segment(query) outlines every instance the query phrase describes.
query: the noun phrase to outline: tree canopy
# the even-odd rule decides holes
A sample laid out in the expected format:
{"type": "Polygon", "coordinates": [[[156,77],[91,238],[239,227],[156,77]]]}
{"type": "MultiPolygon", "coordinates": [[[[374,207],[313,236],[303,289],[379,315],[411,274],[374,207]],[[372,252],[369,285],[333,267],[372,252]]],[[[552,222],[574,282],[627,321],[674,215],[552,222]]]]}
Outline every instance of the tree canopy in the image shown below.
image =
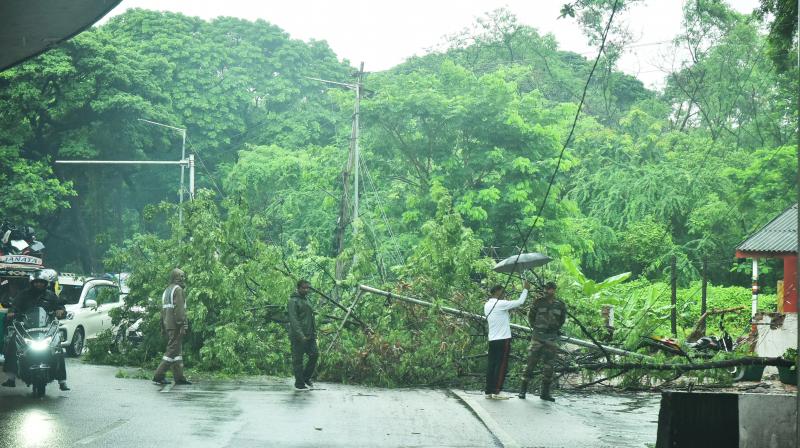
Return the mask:
{"type": "MultiPolygon", "coordinates": [[[[614,69],[626,42],[619,28],[601,54],[571,141],[565,144],[594,61],[559,48],[554,38],[522,24],[507,10],[490,11],[473,26],[451,36],[443,47],[383,72],[365,73],[361,115],[360,211],[349,223],[346,250],[338,254],[334,234],[353,197],[341,203],[350,142],[353,92],[333,88],[313,78],[350,83],[356,70],[321,41],[298,41],[271,23],[223,17],[208,21],[179,14],[133,9],[0,76],[0,175],[8,187],[0,205],[4,219],[38,225],[49,250],[48,263],[59,269],[88,272],[132,270],[131,304],[148,304],[171,266],[182,265],[192,278],[190,319],[197,324],[190,357],[205,368],[244,371],[288,369],[284,359],[270,352],[281,341],[234,320],[254,307],[282,307],[291,288],[290,276],[311,278],[320,290],[351,291],[360,281],[389,286],[474,310],[487,283],[506,281],[490,270],[492,261],[524,250],[544,252],[567,263],[546,268],[544,274],[576,289],[567,295],[579,301],[588,282],[631,271],[635,286],[610,284],[629,330],[617,343],[631,345],[634,337],[658,329],[666,275],[669,257],[676,256],[681,286],[694,286],[706,261],[712,282],[723,288],[747,284],[747,275],[733,258],[736,244],[792,203],[795,173],[791,143],[796,131],[797,67],[786,62],[797,41],[776,38],[790,35],[785,2],[763,0],[761,14],[739,15],[720,0],[686,2],[683,28],[673,47],[688,50],[692,58],[668,73],[663,91],[648,90],[639,80],[614,69]],[[54,165],[55,159],[177,160],[181,153],[181,133],[141,121],[148,120],[187,130],[186,150],[196,155],[199,193],[194,201],[184,204],[185,223],[177,224],[178,169],[147,166],[86,167],[54,165]],[[333,284],[336,262],[346,273],[333,284]],[[769,33],[762,25],[774,15],[769,33]]],[[[359,333],[343,339],[333,362],[350,362],[346,381],[395,356],[402,358],[380,381],[422,380],[436,374],[408,371],[414,360],[400,355],[445,324],[448,342],[461,347],[440,360],[451,366],[467,355],[468,332],[431,316],[370,303],[360,311],[372,318],[381,335],[359,333]],[[398,322],[413,325],[407,333],[398,322]]],[[[590,42],[598,43],[613,7],[622,12],[632,2],[584,1],[568,3],[562,13],[580,18],[590,42]]],[[[593,293],[589,302],[574,305],[597,325],[596,307],[611,296],[593,293]]],[[[682,310],[696,311],[696,294],[686,291],[682,310]]],[[[773,292],[778,270],[767,271],[767,292],[773,292]]],[[[719,289],[723,302],[738,294],[719,289]]]]}

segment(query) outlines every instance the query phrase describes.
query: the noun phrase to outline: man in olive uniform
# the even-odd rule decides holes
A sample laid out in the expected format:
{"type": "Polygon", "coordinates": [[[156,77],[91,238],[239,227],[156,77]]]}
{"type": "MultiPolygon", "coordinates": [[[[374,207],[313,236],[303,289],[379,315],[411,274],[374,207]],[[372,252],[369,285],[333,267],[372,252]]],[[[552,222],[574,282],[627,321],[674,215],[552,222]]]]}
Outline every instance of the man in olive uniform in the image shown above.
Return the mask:
{"type": "Polygon", "coordinates": [[[544,288],[544,295],[540,298],[533,302],[528,317],[533,333],[529,347],[528,361],[521,386],[521,390],[517,397],[525,400],[529,382],[537,365],[542,364],[542,374],[540,398],[551,402],[556,400],[551,396],[551,389],[553,373],[553,363],[559,350],[558,341],[559,331],[565,321],[567,313],[565,304],[555,297],[556,284],[548,281],[544,288]]]}
{"type": "Polygon", "coordinates": [[[170,274],[170,283],[162,295],[161,326],[163,335],[167,336],[168,342],[164,356],[154,375],[153,382],[158,385],[165,385],[171,383],[164,378],[167,371],[172,368],[176,386],[192,384],[185,378],[183,370],[182,343],[188,329],[188,321],[186,316],[185,283],[185,273],[176,267],[170,274]]]}
{"type": "Polygon", "coordinates": [[[288,304],[289,330],[289,336],[291,344],[293,372],[295,379],[294,390],[301,391],[309,390],[313,385],[311,380],[316,367],[318,356],[318,351],[316,339],[314,312],[307,298],[310,288],[310,283],[304,279],[297,282],[297,291],[291,295],[288,304]],[[304,355],[308,356],[307,364],[303,365],[304,355]]]}

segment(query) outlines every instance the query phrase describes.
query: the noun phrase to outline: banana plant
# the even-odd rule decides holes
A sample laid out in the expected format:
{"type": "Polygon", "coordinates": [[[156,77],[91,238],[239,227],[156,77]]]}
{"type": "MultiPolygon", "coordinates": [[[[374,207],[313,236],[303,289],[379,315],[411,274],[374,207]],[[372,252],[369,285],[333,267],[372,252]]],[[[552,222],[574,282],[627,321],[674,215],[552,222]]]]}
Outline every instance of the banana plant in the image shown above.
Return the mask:
{"type": "Polygon", "coordinates": [[[615,275],[607,278],[601,282],[597,282],[588,278],[583,274],[578,265],[574,260],[568,257],[563,257],[562,263],[566,271],[573,281],[572,285],[576,287],[581,291],[583,295],[595,300],[603,296],[608,297],[608,290],[614,286],[622,283],[631,277],[631,272],[627,272],[615,275]]]}

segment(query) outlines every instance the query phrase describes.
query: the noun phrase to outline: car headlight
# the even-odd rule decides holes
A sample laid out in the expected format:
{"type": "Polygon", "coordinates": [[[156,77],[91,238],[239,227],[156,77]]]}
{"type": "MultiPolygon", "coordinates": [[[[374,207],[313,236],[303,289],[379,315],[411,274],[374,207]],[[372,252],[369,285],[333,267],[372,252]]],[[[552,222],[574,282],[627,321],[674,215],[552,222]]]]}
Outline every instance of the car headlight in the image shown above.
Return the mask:
{"type": "Polygon", "coordinates": [[[75,314],[74,312],[67,312],[64,319],[71,320],[74,318],[75,314]]]}
{"type": "Polygon", "coordinates": [[[25,338],[26,345],[27,343],[31,350],[36,351],[41,351],[49,348],[51,342],[53,338],[51,336],[41,340],[34,340],[25,338]]]}

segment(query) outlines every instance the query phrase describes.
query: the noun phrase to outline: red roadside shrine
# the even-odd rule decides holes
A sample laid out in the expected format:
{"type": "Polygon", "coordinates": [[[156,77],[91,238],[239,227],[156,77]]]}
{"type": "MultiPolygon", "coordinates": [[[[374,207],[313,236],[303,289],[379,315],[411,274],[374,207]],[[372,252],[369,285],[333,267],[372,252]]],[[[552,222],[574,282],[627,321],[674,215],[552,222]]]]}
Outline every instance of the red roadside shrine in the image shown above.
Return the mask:
{"type": "Polygon", "coordinates": [[[796,277],[797,267],[797,221],[798,205],[794,204],[739,245],[736,249],[736,257],[752,259],[753,266],[752,273],[752,306],[751,315],[758,332],[758,337],[755,349],[757,356],[780,356],[788,348],[797,346],[797,315],[798,310],[796,277]],[[758,311],[759,284],[758,279],[759,259],[778,258],[783,259],[783,280],[778,282],[777,288],[778,298],[775,312],[758,311]]]}

